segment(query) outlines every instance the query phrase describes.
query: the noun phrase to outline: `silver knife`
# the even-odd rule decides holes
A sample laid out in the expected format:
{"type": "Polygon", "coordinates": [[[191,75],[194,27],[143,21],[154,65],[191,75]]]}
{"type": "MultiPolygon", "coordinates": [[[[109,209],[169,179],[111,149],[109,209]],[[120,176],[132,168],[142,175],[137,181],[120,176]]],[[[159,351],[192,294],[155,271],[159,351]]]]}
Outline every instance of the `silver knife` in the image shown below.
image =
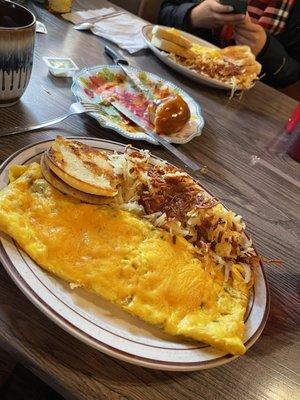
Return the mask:
{"type": "Polygon", "coordinates": [[[129,64],[127,60],[123,59],[120,54],[119,54],[110,47],[109,46],[105,46],[104,50],[107,55],[114,61],[115,65],[118,65],[140,92],[142,92],[147,99],[153,102],[155,102],[155,98],[151,90],[145,85],[143,83],[136,75],[136,74],[131,73],[133,72],[128,68],[129,64]]]}
{"type": "Polygon", "coordinates": [[[111,105],[133,122],[138,126],[142,128],[145,133],[154,139],[158,142],[175,156],[187,167],[194,172],[204,172],[205,168],[192,160],[184,154],[159,135],[149,128],[145,122],[122,104],[114,99],[110,99],[111,105]]]}

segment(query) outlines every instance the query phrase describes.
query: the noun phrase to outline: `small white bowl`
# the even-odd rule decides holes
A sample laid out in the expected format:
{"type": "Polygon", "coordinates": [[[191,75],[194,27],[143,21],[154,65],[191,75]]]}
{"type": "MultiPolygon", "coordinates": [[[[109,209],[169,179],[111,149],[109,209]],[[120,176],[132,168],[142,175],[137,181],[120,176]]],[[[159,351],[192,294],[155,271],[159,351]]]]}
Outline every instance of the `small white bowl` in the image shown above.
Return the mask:
{"type": "Polygon", "coordinates": [[[78,67],[71,58],[65,57],[43,57],[43,59],[47,65],[51,74],[57,77],[73,77],[74,73],[79,69],[78,67]]]}

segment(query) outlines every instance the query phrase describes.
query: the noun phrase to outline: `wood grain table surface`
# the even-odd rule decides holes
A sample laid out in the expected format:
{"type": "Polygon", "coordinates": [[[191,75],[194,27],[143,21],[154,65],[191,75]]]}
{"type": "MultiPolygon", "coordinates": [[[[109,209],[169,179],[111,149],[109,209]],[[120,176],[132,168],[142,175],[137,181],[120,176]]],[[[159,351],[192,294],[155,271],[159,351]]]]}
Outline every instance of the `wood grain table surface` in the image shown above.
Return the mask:
{"type": "MultiPolygon", "coordinates": [[[[267,143],[279,134],[296,104],[294,100],[259,82],[241,98],[237,97],[230,100],[225,92],[203,87],[190,81],[170,70],[149,52],[145,51],[138,55],[126,56],[130,64],[158,74],[178,84],[200,103],[206,120],[203,135],[182,146],[181,150],[208,166],[208,173],[202,180],[203,184],[229,207],[243,216],[256,245],[262,255],[283,260],[282,266],[265,265],[271,296],[271,308],[269,318],[262,336],[246,354],[229,364],[214,369],[190,373],[162,372],[134,366],[109,357],[85,345],[58,327],[29,302],[11,280],[2,267],[0,271],[0,346],[55,389],[67,399],[152,400],[181,399],[223,399],[292,400],[300,397],[299,382],[300,365],[299,342],[299,195],[300,168],[298,163],[275,156],[269,159],[272,170],[260,165],[250,166],[250,156],[262,152],[267,143]],[[284,173],[291,179],[285,179],[284,173]]],[[[81,67],[110,63],[103,53],[104,40],[89,33],[75,31],[69,23],[37,6],[30,4],[38,19],[47,25],[48,35],[37,34],[33,74],[28,88],[20,103],[12,107],[0,110],[0,131],[15,126],[25,126],[63,114],[74,100],[70,91],[71,80],[49,76],[42,56],[69,56],[81,67]]],[[[128,143],[125,139],[113,132],[102,128],[89,116],[71,117],[54,128],[0,139],[0,161],[2,162],[15,151],[35,141],[53,138],[58,134],[97,137],[128,143]]],[[[177,163],[164,149],[142,142],[134,142],[137,147],[149,149],[155,154],[177,163]]],[[[100,0],[75,1],[75,8],[81,9],[96,8],[108,3],[100,0]]]]}

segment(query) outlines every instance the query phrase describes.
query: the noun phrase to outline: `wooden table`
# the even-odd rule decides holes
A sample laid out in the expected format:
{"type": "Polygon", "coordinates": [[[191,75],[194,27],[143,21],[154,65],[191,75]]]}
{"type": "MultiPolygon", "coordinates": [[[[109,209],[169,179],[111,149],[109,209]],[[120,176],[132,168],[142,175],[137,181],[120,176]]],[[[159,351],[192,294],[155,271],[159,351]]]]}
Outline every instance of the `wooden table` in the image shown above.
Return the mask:
{"type": "MultiPolygon", "coordinates": [[[[265,256],[284,260],[284,266],[265,266],[272,297],[269,320],[262,336],[246,355],[227,365],[215,369],[191,373],[172,373],[144,369],[116,360],[88,347],[59,328],[32,305],[12,282],[3,268],[0,272],[0,346],[10,351],[17,359],[68,399],[107,399],[111,400],[136,399],[164,400],[169,399],[229,399],[263,399],[282,400],[299,398],[299,302],[299,243],[296,236],[299,231],[299,187],[261,165],[250,166],[250,156],[259,152],[274,137],[278,135],[296,104],[294,100],[260,83],[242,97],[229,100],[226,93],[198,85],[171,71],[147,51],[140,55],[127,57],[131,64],[156,73],[177,83],[199,102],[203,108],[206,122],[202,136],[180,148],[209,167],[209,172],[204,181],[206,187],[223,200],[228,207],[243,215],[260,253],[265,256]]],[[[70,90],[70,80],[49,76],[41,56],[71,56],[80,67],[111,62],[103,54],[104,41],[88,33],[75,31],[70,24],[36,6],[31,5],[39,19],[47,25],[49,35],[37,35],[34,68],[31,81],[26,93],[19,104],[8,109],[0,109],[1,129],[19,125],[24,126],[63,114],[73,100],[70,90]]],[[[102,129],[92,118],[84,116],[71,118],[56,128],[0,139],[0,160],[3,161],[16,150],[35,141],[52,138],[58,134],[99,137],[127,143],[124,139],[113,132],[102,129]]],[[[285,161],[273,156],[269,163],[280,172],[299,180],[299,164],[292,160],[285,161]]],[[[176,163],[163,149],[141,142],[135,144],[139,147],[149,148],[154,153],[176,163]]],[[[97,0],[76,1],[77,8],[96,8],[106,2],[97,0]]]]}

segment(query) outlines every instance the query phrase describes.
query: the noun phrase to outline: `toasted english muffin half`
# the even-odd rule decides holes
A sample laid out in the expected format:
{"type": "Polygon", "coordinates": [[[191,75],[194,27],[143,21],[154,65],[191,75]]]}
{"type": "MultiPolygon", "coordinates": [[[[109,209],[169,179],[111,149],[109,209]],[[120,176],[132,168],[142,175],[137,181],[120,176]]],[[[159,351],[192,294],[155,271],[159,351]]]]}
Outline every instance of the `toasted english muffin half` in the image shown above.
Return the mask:
{"type": "Polygon", "coordinates": [[[153,35],[157,38],[164,39],[187,49],[191,48],[192,46],[192,42],[182,35],[174,28],[166,28],[162,27],[155,25],[152,30],[152,35],[153,35]]]}
{"type": "Polygon", "coordinates": [[[249,46],[243,45],[237,45],[233,46],[229,46],[220,50],[220,54],[224,57],[229,59],[235,63],[244,67],[245,73],[250,74],[257,74],[257,75],[261,72],[261,68],[262,68],[261,64],[256,61],[256,59],[249,46]]]}
{"type": "Polygon", "coordinates": [[[90,194],[82,192],[70,186],[60,179],[49,167],[46,162],[46,156],[44,153],[41,158],[40,164],[42,173],[45,179],[49,184],[62,193],[69,195],[83,202],[96,205],[104,205],[109,204],[113,201],[113,197],[107,197],[90,194]]]}
{"type": "Polygon", "coordinates": [[[80,142],[66,139],[60,136],[58,136],[52,146],[45,152],[45,161],[49,168],[64,182],[70,186],[82,192],[95,195],[112,197],[116,195],[118,191],[117,187],[119,180],[114,171],[113,167],[110,162],[107,154],[98,149],[86,145],[80,142]]]}
{"type": "Polygon", "coordinates": [[[161,50],[171,53],[184,58],[194,58],[195,56],[194,52],[190,50],[172,42],[164,39],[159,38],[154,35],[153,34],[151,41],[153,45],[161,50]]]}

